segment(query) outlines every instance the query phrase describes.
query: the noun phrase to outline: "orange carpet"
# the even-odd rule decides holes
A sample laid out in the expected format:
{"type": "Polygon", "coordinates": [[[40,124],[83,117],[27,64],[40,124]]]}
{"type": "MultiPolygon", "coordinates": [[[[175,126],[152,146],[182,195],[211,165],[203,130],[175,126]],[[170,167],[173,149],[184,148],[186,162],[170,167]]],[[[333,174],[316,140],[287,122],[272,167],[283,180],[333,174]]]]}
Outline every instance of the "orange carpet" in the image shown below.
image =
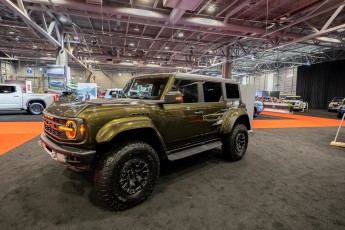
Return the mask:
{"type": "Polygon", "coordinates": [[[333,126],[337,127],[341,124],[339,119],[331,119],[315,117],[298,115],[294,114],[286,114],[270,112],[263,112],[262,114],[279,117],[288,118],[290,119],[268,120],[253,120],[253,129],[260,128],[291,128],[318,127],[333,127],[333,126]]]}
{"type": "Polygon", "coordinates": [[[2,155],[11,150],[19,146],[37,136],[43,131],[43,122],[0,122],[0,155],[2,155]]]}

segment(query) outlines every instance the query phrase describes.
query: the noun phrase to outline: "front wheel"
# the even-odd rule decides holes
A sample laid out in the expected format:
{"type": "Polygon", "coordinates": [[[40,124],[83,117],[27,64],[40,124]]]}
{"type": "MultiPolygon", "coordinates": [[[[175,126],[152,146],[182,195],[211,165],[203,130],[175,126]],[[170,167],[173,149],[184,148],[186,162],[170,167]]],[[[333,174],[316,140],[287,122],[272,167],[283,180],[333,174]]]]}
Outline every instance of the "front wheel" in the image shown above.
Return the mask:
{"type": "Polygon", "coordinates": [[[138,141],[129,141],[121,144],[103,156],[96,167],[94,178],[96,189],[100,198],[112,208],[116,210],[123,210],[134,206],[147,199],[152,192],[156,184],[159,174],[160,164],[159,159],[155,151],[151,146],[144,142],[138,141]]]}
{"type": "Polygon", "coordinates": [[[28,107],[27,111],[31,114],[38,115],[42,113],[44,109],[44,107],[41,103],[37,102],[33,102],[35,103],[31,103],[28,107]]]}
{"type": "Polygon", "coordinates": [[[230,133],[225,135],[222,139],[222,150],[224,157],[230,159],[228,160],[236,161],[242,159],[245,154],[248,144],[248,132],[246,126],[242,124],[236,124],[230,133]]]}

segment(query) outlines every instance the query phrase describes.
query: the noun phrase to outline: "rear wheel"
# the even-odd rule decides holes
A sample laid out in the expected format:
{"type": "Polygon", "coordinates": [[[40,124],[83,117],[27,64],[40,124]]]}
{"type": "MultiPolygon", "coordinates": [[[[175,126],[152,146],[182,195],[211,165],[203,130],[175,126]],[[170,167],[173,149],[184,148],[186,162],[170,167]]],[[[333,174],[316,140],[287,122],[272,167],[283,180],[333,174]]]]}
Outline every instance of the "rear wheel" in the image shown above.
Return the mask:
{"type": "Polygon", "coordinates": [[[35,103],[30,103],[27,110],[30,114],[38,115],[42,113],[44,109],[44,108],[43,104],[42,104],[38,102],[33,102],[35,103]]]}
{"type": "Polygon", "coordinates": [[[242,159],[246,151],[248,144],[248,132],[246,126],[242,124],[236,124],[230,133],[225,135],[222,139],[222,150],[224,157],[230,160],[235,161],[242,159]]]}
{"type": "Polygon", "coordinates": [[[147,199],[152,192],[156,184],[159,174],[160,164],[159,159],[155,151],[151,146],[144,142],[138,141],[129,141],[121,144],[102,157],[96,168],[94,178],[95,186],[100,198],[112,208],[116,210],[122,210],[134,206],[147,199]]]}

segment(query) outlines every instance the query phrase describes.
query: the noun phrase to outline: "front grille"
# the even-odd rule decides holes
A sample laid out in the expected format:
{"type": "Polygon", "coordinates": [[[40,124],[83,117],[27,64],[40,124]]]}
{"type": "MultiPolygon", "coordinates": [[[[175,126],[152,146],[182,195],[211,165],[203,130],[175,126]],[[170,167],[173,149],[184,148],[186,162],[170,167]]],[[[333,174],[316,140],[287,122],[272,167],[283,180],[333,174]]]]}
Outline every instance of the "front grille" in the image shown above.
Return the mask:
{"type": "Polygon", "coordinates": [[[65,133],[65,131],[62,131],[58,130],[58,127],[61,126],[65,126],[67,120],[62,119],[48,116],[50,117],[49,118],[45,116],[44,117],[44,128],[45,132],[51,136],[61,140],[66,140],[68,139],[65,133]]]}

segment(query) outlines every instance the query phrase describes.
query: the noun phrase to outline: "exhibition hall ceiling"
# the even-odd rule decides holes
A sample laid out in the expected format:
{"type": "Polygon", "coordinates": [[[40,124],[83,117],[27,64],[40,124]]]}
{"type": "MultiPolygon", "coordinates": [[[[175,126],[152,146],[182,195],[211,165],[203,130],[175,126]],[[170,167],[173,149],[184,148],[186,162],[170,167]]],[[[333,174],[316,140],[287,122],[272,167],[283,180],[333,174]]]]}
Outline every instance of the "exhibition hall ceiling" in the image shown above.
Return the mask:
{"type": "Polygon", "coordinates": [[[224,61],[231,61],[233,76],[239,77],[269,70],[335,60],[344,58],[345,26],[345,1],[335,0],[102,0],[0,0],[0,45],[1,59],[7,60],[24,61],[41,64],[55,63],[56,52],[57,48],[64,50],[69,54],[70,63],[92,69],[144,72],[167,72],[176,71],[218,74],[224,61]]]}

